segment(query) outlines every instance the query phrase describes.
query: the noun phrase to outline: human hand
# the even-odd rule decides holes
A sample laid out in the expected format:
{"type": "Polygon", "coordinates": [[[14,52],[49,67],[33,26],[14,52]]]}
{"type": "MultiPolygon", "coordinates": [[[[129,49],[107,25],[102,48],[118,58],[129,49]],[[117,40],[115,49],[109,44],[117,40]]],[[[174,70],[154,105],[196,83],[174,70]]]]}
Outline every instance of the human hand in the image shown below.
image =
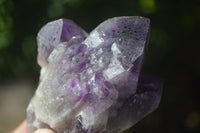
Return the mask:
{"type": "MultiPolygon", "coordinates": [[[[21,125],[15,129],[12,133],[29,133],[26,129],[27,121],[25,121],[27,120],[23,121],[21,125]]],[[[33,133],[54,133],[52,130],[48,129],[40,129],[38,130],[37,130],[33,133]]]]}

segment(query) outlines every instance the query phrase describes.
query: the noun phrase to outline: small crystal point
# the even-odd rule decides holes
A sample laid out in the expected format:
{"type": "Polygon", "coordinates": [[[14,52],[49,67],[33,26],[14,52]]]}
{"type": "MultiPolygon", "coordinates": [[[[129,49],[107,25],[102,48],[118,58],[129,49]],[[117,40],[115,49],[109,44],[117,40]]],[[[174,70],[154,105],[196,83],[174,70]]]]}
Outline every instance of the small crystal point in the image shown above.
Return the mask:
{"type": "Polygon", "coordinates": [[[141,75],[139,79],[136,93],[132,95],[124,101],[123,102],[122,106],[116,110],[112,110],[110,113],[110,118],[107,125],[109,131],[116,132],[125,130],[129,128],[147,115],[153,111],[157,108],[160,102],[161,98],[162,89],[163,81],[159,78],[153,76],[145,75],[141,75]],[[111,115],[113,114],[113,111],[115,115],[111,115]]]}
{"type": "Polygon", "coordinates": [[[105,21],[92,31],[89,35],[72,21],[65,19],[60,19],[49,23],[42,28],[38,34],[37,38],[38,46],[38,62],[41,68],[40,82],[34,96],[31,101],[27,109],[28,131],[33,132],[39,128],[49,128],[53,130],[57,133],[106,133],[121,132],[135,124],[138,121],[151,112],[157,107],[160,101],[162,85],[162,81],[158,79],[146,76],[140,76],[140,70],[142,65],[145,52],[148,42],[150,27],[150,20],[143,17],[116,17],[105,21]]]}
{"type": "Polygon", "coordinates": [[[87,33],[73,22],[72,20],[64,19],[60,19],[58,20],[57,20],[50,22],[43,27],[39,32],[37,36],[38,50],[38,62],[40,65],[45,64],[47,64],[48,60],[47,62],[49,56],[54,49],[55,48],[56,48],[59,43],[63,42],[67,42],[73,38],[71,37],[80,37],[84,39],[87,37],[87,33]]]}

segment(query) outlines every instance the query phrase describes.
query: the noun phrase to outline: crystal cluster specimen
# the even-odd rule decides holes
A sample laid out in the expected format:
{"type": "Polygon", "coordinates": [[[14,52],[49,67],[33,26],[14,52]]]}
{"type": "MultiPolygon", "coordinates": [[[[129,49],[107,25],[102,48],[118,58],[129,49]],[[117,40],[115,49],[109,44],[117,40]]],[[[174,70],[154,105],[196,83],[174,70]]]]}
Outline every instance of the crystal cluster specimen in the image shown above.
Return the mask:
{"type": "Polygon", "coordinates": [[[72,21],[67,19],[60,19],[49,23],[42,28],[38,34],[37,38],[38,48],[38,62],[41,67],[41,72],[39,84],[34,96],[31,101],[27,109],[28,130],[32,132],[39,128],[49,128],[53,130],[57,133],[119,133],[129,128],[145,116],[154,110],[159,104],[161,96],[162,81],[158,78],[146,76],[140,76],[140,71],[146,49],[148,42],[150,27],[150,20],[143,17],[116,17],[105,21],[92,31],[89,35],[72,21]]]}

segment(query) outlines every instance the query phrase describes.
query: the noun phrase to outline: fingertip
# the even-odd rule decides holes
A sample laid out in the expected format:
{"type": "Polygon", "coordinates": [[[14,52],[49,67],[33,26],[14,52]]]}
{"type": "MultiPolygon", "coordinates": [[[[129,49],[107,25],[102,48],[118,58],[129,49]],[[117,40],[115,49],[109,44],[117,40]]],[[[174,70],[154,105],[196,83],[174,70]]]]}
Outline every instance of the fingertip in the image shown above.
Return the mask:
{"type": "Polygon", "coordinates": [[[35,133],[55,133],[55,132],[49,129],[48,129],[42,128],[44,129],[39,129],[34,132],[35,133]]]}
{"type": "Polygon", "coordinates": [[[27,120],[24,120],[21,124],[21,125],[16,128],[12,133],[28,133],[26,129],[27,120]]]}

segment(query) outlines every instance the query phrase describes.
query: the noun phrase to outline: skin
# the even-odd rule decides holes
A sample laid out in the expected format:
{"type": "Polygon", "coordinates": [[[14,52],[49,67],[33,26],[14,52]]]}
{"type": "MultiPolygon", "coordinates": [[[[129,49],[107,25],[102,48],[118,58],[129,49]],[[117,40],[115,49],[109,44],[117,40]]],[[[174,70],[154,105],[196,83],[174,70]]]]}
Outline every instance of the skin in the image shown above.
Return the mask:
{"type": "MultiPolygon", "coordinates": [[[[26,128],[27,121],[25,120],[11,133],[31,133],[27,131],[26,128]]],[[[47,129],[42,128],[44,129],[39,129],[34,132],[35,133],[55,133],[51,130],[47,129]]]]}

